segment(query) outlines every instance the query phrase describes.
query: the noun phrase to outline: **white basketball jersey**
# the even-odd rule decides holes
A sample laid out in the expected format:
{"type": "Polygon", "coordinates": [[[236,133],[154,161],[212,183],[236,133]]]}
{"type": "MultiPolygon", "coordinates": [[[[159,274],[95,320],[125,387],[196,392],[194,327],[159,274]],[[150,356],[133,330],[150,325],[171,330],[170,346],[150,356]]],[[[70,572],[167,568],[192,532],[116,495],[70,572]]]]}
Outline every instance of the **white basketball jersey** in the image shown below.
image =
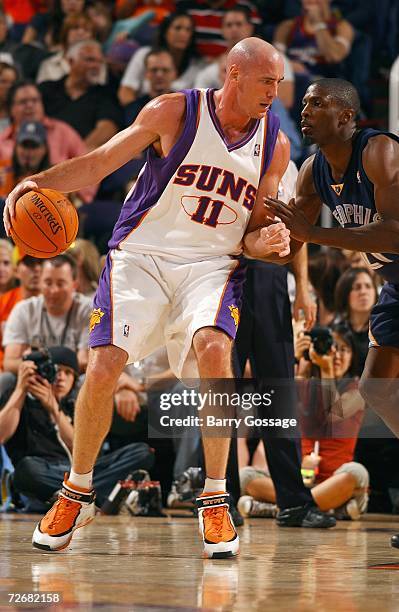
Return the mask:
{"type": "Polygon", "coordinates": [[[241,251],[241,244],[254,204],[259,183],[271,160],[278,131],[279,121],[270,111],[266,117],[256,121],[251,131],[238,142],[228,144],[216,115],[213,94],[213,90],[186,90],[186,119],[182,134],[166,158],[158,158],[152,146],[148,150],[146,163],[141,172],[134,187],[127,196],[110,243],[111,248],[118,247],[129,252],[173,256],[185,259],[198,259],[226,255],[238,255],[241,251]]]}

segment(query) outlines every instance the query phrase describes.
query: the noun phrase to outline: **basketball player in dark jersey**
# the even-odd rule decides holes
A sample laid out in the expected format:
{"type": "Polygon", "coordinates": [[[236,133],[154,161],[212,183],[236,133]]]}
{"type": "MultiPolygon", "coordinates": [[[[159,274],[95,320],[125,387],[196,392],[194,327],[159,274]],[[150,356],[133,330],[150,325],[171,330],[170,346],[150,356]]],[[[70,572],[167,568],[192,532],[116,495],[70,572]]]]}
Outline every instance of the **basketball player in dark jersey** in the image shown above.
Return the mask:
{"type": "MultiPolygon", "coordinates": [[[[361,251],[368,264],[386,280],[377,304],[372,311],[370,321],[370,348],[359,388],[364,398],[399,438],[398,379],[399,375],[399,138],[393,134],[372,129],[357,129],[356,120],[359,109],[358,93],[350,83],[339,79],[322,79],[309,86],[304,97],[301,118],[302,133],[307,141],[318,145],[319,151],[304,162],[298,177],[296,199],[291,200],[288,206],[271,197],[265,199],[267,217],[277,215],[291,232],[291,258],[303,242],[361,251]],[[313,226],[320,213],[322,203],[326,204],[341,227],[335,228],[322,228],[313,226]]],[[[392,545],[399,548],[399,534],[392,537],[392,545]]]]}

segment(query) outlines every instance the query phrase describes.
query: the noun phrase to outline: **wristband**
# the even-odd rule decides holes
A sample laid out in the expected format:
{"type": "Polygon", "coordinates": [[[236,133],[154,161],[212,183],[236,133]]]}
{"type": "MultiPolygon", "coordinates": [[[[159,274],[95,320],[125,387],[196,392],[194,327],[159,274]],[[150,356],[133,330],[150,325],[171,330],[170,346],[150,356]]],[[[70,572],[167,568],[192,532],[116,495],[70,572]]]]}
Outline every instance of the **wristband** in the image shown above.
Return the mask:
{"type": "Polygon", "coordinates": [[[326,23],[324,22],[320,22],[316,24],[315,24],[313,28],[315,33],[319,31],[328,29],[328,27],[326,23]]]}

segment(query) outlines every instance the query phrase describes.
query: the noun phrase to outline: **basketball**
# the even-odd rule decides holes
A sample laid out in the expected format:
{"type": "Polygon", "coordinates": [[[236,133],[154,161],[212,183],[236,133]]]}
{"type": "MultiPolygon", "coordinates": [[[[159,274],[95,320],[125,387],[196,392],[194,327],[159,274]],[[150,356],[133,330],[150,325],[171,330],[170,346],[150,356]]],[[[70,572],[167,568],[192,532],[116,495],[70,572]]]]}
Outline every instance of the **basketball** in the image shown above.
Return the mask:
{"type": "Polygon", "coordinates": [[[65,251],[75,239],[78,231],[78,216],[75,208],[66,196],[57,191],[50,189],[43,189],[39,191],[30,191],[24,194],[17,200],[15,217],[11,221],[11,227],[10,234],[15,244],[24,252],[29,255],[40,258],[46,258],[53,257],[65,251]]]}

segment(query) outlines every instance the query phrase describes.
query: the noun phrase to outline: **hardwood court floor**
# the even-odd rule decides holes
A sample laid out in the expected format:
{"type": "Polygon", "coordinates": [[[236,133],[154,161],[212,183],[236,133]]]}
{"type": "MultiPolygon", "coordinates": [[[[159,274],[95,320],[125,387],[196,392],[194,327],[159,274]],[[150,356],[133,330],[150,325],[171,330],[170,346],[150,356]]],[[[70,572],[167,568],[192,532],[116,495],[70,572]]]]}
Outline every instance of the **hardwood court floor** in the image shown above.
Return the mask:
{"type": "Polygon", "coordinates": [[[371,515],[359,522],[340,522],[337,528],[328,531],[278,528],[271,519],[251,519],[240,529],[241,553],[237,559],[213,561],[202,559],[195,521],[190,518],[160,518],[98,517],[95,522],[76,533],[71,548],[61,553],[44,553],[31,548],[30,541],[36,517],[20,515],[2,515],[0,519],[0,610],[18,609],[8,603],[8,593],[62,592],[63,606],[51,606],[50,610],[131,610],[135,612],[211,610],[246,611],[254,610],[288,612],[389,612],[399,610],[399,550],[389,548],[389,536],[399,528],[399,521],[379,515],[371,515]],[[370,565],[393,564],[386,569],[371,569],[370,565]]]}

